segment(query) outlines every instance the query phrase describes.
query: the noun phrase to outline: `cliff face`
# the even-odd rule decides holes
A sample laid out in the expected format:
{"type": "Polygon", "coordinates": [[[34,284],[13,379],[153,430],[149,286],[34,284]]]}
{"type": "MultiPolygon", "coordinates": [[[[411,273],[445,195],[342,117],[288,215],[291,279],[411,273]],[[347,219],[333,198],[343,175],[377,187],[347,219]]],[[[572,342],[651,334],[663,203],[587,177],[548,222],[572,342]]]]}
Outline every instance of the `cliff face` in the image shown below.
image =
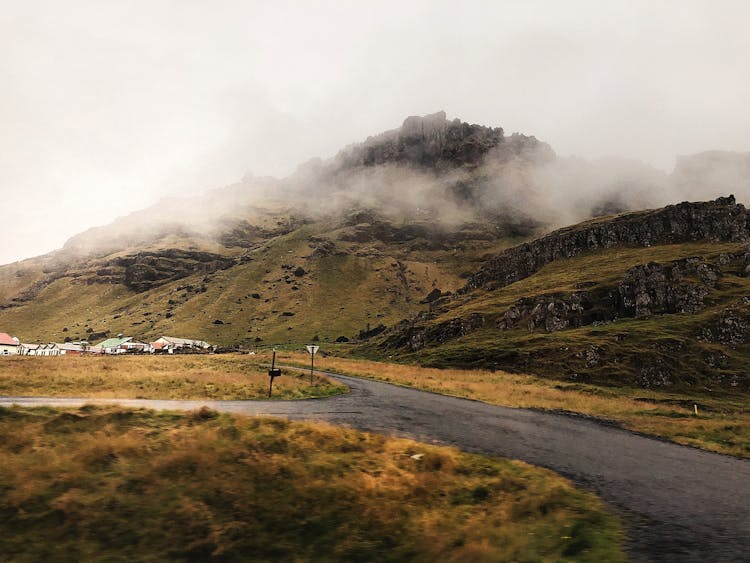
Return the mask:
{"type": "Polygon", "coordinates": [[[699,241],[716,242],[744,242],[750,240],[750,213],[730,195],[708,202],[691,203],[686,202],[652,211],[632,213],[605,220],[599,220],[559,230],[539,239],[513,248],[493,258],[478,272],[470,277],[464,292],[484,286],[502,287],[532,275],[554,260],[574,257],[583,253],[620,246],[630,246],[643,247],[699,241]]]}

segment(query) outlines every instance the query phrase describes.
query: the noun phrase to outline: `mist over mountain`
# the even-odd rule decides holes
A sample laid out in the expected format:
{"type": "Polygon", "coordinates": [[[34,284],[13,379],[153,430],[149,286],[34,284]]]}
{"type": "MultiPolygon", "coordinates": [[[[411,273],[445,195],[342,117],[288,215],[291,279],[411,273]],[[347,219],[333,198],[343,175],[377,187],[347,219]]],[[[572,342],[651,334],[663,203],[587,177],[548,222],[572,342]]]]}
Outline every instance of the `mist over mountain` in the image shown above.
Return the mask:
{"type": "Polygon", "coordinates": [[[450,231],[478,224],[489,226],[498,234],[528,235],[594,217],[631,210],[659,207],[675,201],[709,199],[734,192],[741,202],[750,196],[750,153],[709,152],[681,157],[671,175],[640,161],[616,157],[594,160],[557,156],[552,147],[536,138],[519,133],[506,134],[502,127],[490,127],[449,119],[443,111],[431,115],[407,117],[401,126],[350,145],[328,160],[317,158],[300,165],[291,176],[281,179],[247,176],[235,184],[210,191],[199,197],[165,199],[153,206],[72,238],[65,244],[65,252],[77,255],[113,251],[119,246],[144,245],[170,237],[192,237],[220,243],[227,234],[251,243],[255,235],[299,221],[316,220],[339,221],[364,210],[391,224],[422,223],[437,231],[450,231]]]}

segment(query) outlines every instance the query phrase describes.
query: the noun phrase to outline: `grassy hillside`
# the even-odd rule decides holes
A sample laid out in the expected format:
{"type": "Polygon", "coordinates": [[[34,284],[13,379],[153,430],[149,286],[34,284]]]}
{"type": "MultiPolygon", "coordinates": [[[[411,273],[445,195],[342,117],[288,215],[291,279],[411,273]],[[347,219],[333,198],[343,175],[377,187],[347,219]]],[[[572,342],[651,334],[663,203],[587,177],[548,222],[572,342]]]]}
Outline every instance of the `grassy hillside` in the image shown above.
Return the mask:
{"type": "MultiPolygon", "coordinates": [[[[433,290],[454,291],[463,285],[465,275],[480,265],[482,256],[498,251],[516,242],[507,238],[494,239],[481,229],[463,240],[439,242],[412,235],[406,240],[389,240],[390,233],[398,231],[398,225],[377,223],[366,217],[366,223],[347,225],[322,222],[298,225],[279,234],[265,235],[249,247],[223,246],[198,238],[165,237],[149,246],[124,248],[108,254],[74,258],[64,253],[0,267],[0,280],[9,280],[0,286],[0,331],[10,332],[26,343],[85,339],[102,340],[104,335],[122,333],[149,340],[164,335],[192,337],[227,346],[272,343],[308,342],[317,335],[322,341],[332,341],[341,336],[351,337],[368,326],[389,325],[427,308],[421,301],[433,290]],[[127,269],[112,263],[147,252],[165,256],[164,263],[173,264],[166,256],[175,249],[190,252],[209,252],[233,261],[231,267],[206,272],[201,263],[186,265],[200,270],[175,280],[157,280],[149,290],[137,291],[125,284],[127,269]]],[[[146,275],[167,275],[161,270],[146,275]]]]}
{"type": "Polygon", "coordinates": [[[750,278],[745,276],[742,261],[737,258],[746,251],[741,243],[687,243],[638,248],[621,247],[587,253],[573,258],[556,260],[528,277],[504,287],[471,291],[442,303],[433,314],[393,332],[387,339],[364,349],[370,357],[395,359],[439,367],[482,367],[545,375],[577,382],[592,382],[650,387],[667,386],[682,390],[719,388],[748,390],[750,379],[746,369],[750,362],[750,310],[745,298],[750,294],[750,278]],[[633,271],[642,267],[657,271],[659,277],[636,279],[636,288],[649,298],[657,290],[668,297],[682,291],[689,297],[695,293],[695,310],[663,311],[656,309],[647,314],[637,315],[615,310],[633,271]],[[699,277],[702,267],[717,277],[705,283],[699,277]],[[697,264],[698,274],[687,271],[675,274],[681,267],[692,268],[697,264]],[[655,278],[656,290],[645,291],[655,278]],[[420,346],[409,345],[417,335],[420,346]]]}
{"type": "MultiPolygon", "coordinates": [[[[403,220],[360,209],[324,218],[266,211],[260,227],[240,218],[241,210],[211,235],[168,230],[137,246],[116,247],[117,238],[104,229],[106,244],[95,253],[91,233],[59,253],[0,268],[0,279],[9,282],[0,297],[0,329],[26,341],[99,340],[122,332],[148,341],[162,335],[198,338],[223,346],[284,345],[351,338],[366,330],[393,327],[385,334],[376,333],[360,351],[366,356],[443,367],[487,368],[551,376],[577,382],[613,383],[641,387],[750,389],[746,366],[750,360],[750,251],[750,213],[732,197],[592,220],[565,228],[520,245],[507,228],[486,222],[449,228],[411,217],[403,220]],[[88,254],[74,253],[72,248],[88,248],[88,254]]],[[[133,234],[122,243],[141,240],[133,234]]]]}
{"type": "Polygon", "coordinates": [[[116,408],[85,407],[77,410],[31,409],[0,409],[0,514],[0,551],[8,560],[118,560],[245,561],[249,560],[338,561],[622,561],[620,526],[592,494],[578,491],[558,475],[517,462],[492,458],[330,426],[295,423],[277,419],[220,415],[207,409],[183,415],[116,408]]]}

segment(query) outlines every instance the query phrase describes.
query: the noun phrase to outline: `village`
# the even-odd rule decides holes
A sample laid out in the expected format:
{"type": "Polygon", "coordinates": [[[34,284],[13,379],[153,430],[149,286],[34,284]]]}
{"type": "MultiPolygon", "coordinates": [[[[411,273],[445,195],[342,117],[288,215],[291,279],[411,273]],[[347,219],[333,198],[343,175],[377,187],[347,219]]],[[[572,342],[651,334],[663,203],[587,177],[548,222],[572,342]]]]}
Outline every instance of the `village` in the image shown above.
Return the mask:
{"type": "Polygon", "coordinates": [[[119,334],[115,337],[107,339],[97,344],[92,344],[86,341],[77,341],[60,343],[34,344],[22,343],[18,338],[6,333],[0,333],[0,356],[32,356],[95,355],[146,354],[206,353],[215,351],[215,346],[201,340],[163,336],[152,342],[143,342],[135,338],[119,334]]]}

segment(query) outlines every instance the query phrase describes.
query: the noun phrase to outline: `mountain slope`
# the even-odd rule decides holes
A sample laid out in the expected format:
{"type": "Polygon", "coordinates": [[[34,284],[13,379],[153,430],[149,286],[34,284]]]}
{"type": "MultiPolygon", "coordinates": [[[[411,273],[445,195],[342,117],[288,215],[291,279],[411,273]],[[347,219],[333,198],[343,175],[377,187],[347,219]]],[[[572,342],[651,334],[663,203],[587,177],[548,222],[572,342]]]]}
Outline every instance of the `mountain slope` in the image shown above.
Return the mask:
{"type": "Polygon", "coordinates": [[[259,338],[270,343],[307,342],[315,336],[328,342],[381,324],[391,324],[426,307],[421,301],[436,288],[448,292],[463,285],[462,274],[479,266],[481,257],[510,245],[513,239],[497,238],[490,228],[481,226],[455,234],[438,232],[429,226],[412,224],[407,228],[365,215],[336,223],[313,222],[259,239],[253,248],[212,246],[210,251],[188,239],[179,248],[152,246],[142,250],[133,248],[55,266],[58,256],[30,261],[0,268],[0,276],[8,280],[0,307],[0,324],[25,341],[58,341],[85,338],[95,339],[121,332],[144,339],[164,334],[188,335],[224,345],[251,344],[259,338]]]}
{"type": "Polygon", "coordinates": [[[404,359],[437,366],[491,367],[549,375],[577,381],[616,382],[646,386],[697,385],[750,389],[750,379],[745,368],[750,358],[750,288],[749,267],[750,213],[732,197],[704,203],[685,203],[658,210],[635,213],[582,223],[508,250],[488,260],[456,295],[435,301],[431,311],[398,324],[369,353],[395,355],[404,359]]]}

